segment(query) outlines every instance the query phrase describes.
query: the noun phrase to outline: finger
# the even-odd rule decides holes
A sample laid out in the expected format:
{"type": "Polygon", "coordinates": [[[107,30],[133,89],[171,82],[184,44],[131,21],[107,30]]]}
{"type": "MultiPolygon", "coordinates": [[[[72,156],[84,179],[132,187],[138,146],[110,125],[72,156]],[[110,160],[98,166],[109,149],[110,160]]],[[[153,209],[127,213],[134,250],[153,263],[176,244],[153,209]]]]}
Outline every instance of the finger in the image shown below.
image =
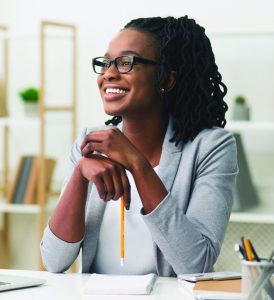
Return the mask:
{"type": "Polygon", "coordinates": [[[113,199],[113,198],[115,194],[115,190],[114,186],[111,172],[108,169],[104,171],[103,178],[104,183],[105,187],[106,194],[105,201],[109,201],[109,200],[113,199]]]}
{"type": "Polygon", "coordinates": [[[89,151],[95,152],[93,151],[97,151],[96,152],[107,154],[103,152],[105,151],[104,150],[103,143],[99,142],[90,142],[89,145],[89,151]]]}
{"type": "Polygon", "coordinates": [[[105,153],[104,152],[104,148],[102,143],[92,142],[90,142],[86,144],[82,150],[82,156],[86,157],[90,157],[90,155],[94,153],[94,151],[101,153],[107,154],[105,153]]]}
{"type": "Polygon", "coordinates": [[[81,151],[85,148],[87,144],[91,142],[95,142],[99,143],[103,140],[101,136],[97,134],[95,136],[94,133],[96,132],[92,132],[85,136],[85,137],[82,142],[80,147],[81,151]]]}
{"type": "Polygon", "coordinates": [[[88,143],[81,149],[82,155],[82,156],[87,157],[91,156],[89,155],[93,153],[90,148],[91,148],[91,144],[89,143],[88,143]]]}
{"type": "Polygon", "coordinates": [[[93,151],[101,152],[102,147],[100,147],[98,143],[92,142],[87,143],[83,148],[82,151],[82,156],[87,157],[91,157],[91,155],[95,152],[93,151]]]}
{"type": "Polygon", "coordinates": [[[101,130],[95,131],[89,134],[89,139],[93,141],[101,142],[113,135],[117,135],[115,134],[120,133],[122,132],[117,128],[109,128],[111,129],[101,130]]]}
{"type": "Polygon", "coordinates": [[[115,165],[115,175],[111,178],[113,178],[113,182],[115,191],[115,193],[113,197],[113,200],[118,200],[123,194],[124,193],[123,188],[123,183],[121,178],[123,170],[123,168],[121,166],[117,165],[115,165]]]}
{"type": "Polygon", "coordinates": [[[123,172],[121,174],[121,178],[123,186],[123,192],[125,203],[125,207],[128,211],[130,207],[131,197],[131,189],[130,184],[128,178],[126,174],[126,172],[123,168],[123,172]]]}
{"type": "Polygon", "coordinates": [[[89,135],[85,136],[85,137],[82,142],[80,148],[82,152],[83,150],[90,141],[89,139],[89,135]]]}
{"type": "Polygon", "coordinates": [[[93,142],[91,143],[101,144],[105,141],[111,139],[111,137],[119,135],[123,135],[121,131],[120,130],[116,128],[111,128],[113,129],[101,130],[100,130],[92,132],[85,136],[85,137],[80,147],[81,149],[82,150],[88,143],[93,142]]]}
{"type": "Polygon", "coordinates": [[[96,180],[95,179],[94,183],[97,189],[97,191],[99,195],[100,199],[104,200],[105,202],[106,198],[106,194],[107,196],[106,189],[103,179],[102,181],[102,178],[100,178],[96,180]]]}

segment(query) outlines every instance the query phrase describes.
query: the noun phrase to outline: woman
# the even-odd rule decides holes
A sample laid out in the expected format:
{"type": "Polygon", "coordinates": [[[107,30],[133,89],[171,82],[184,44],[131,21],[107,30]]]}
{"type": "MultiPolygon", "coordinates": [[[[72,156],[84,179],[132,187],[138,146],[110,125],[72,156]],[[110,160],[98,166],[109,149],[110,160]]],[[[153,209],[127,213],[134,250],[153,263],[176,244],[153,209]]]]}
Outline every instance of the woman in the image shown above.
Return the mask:
{"type": "Polygon", "coordinates": [[[215,62],[209,39],[205,35],[204,29],[186,16],[177,19],[170,17],[141,18],[129,22],[110,43],[105,56],[93,59],[93,67],[98,76],[98,85],[103,102],[105,112],[113,117],[103,129],[86,129],[73,146],[70,158],[70,167],[58,205],[45,231],[41,246],[43,261],[48,271],[61,272],[68,270],[82,248],[82,272],[90,272],[120,274],[142,274],[153,272],[161,276],[175,276],[182,273],[207,272],[212,270],[219,253],[231,211],[237,166],[235,141],[231,134],[224,130],[227,106],[223,99],[227,91],[215,62]],[[124,267],[120,267],[119,254],[119,201],[110,201],[119,199],[124,194],[126,206],[126,254],[124,267]]]}

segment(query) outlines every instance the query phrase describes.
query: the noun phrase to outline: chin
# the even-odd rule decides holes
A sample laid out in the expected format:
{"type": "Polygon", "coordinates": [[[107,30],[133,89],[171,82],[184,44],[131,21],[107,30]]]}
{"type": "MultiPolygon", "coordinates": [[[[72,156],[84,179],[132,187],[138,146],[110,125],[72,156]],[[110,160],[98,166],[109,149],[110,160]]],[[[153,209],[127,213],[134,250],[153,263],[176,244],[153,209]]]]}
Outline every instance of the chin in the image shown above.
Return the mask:
{"type": "Polygon", "coordinates": [[[108,106],[104,106],[104,110],[107,115],[112,116],[117,116],[121,114],[121,110],[112,108],[108,106]]]}
{"type": "Polygon", "coordinates": [[[120,112],[111,110],[104,109],[106,110],[104,110],[107,115],[111,117],[118,116],[120,115],[120,112]]]}
{"type": "Polygon", "coordinates": [[[109,115],[115,115],[118,110],[114,108],[109,107],[111,106],[105,105],[104,108],[105,113],[109,115]]]}

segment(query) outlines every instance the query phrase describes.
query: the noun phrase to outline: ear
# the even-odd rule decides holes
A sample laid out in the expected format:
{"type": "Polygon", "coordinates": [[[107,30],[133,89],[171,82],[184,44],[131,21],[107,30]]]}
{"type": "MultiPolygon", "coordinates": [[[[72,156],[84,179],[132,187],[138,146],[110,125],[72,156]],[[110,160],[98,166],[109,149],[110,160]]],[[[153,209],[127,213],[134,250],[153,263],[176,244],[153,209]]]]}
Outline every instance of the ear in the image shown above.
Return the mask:
{"type": "Polygon", "coordinates": [[[168,81],[167,84],[167,91],[171,91],[175,85],[176,83],[177,72],[175,71],[171,71],[169,75],[168,81]]]}

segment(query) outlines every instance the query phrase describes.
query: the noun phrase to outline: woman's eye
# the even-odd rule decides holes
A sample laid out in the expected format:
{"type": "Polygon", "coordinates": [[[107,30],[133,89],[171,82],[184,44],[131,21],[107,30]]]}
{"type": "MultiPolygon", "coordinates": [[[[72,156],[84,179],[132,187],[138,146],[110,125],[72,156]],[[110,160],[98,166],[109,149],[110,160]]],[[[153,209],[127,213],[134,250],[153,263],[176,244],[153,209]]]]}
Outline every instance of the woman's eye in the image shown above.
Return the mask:
{"type": "Polygon", "coordinates": [[[131,65],[131,61],[125,61],[121,64],[124,66],[128,66],[131,65]]]}
{"type": "Polygon", "coordinates": [[[102,63],[103,66],[108,66],[109,62],[110,61],[104,60],[102,63]]]}

